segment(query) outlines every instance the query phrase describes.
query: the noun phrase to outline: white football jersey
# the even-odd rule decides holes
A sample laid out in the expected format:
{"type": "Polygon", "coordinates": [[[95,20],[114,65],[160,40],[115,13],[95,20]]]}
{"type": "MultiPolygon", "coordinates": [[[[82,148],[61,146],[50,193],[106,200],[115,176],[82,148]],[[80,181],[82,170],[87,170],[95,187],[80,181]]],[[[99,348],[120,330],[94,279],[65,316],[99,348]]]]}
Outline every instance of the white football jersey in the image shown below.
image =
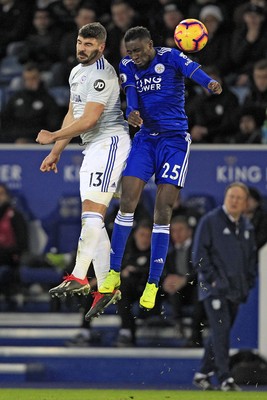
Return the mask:
{"type": "Polygon", "coordinates": [[[95,142],[104,137],[116,135],[123,135],[128,134],[128,125],[123,116],[120,99],[120,89],[116,72],[109,62],[103,56],[92,65],[85,66],[80,64],[73,68],[70,74],[69,80],[70,88],[70,99],[73,108],[74,118],[78,118],[83,114],[85,106],[87,102],[95,102],[104,104],[105,108],[100,118],[95,127],[80,135],[83,143],[95,142]]]}

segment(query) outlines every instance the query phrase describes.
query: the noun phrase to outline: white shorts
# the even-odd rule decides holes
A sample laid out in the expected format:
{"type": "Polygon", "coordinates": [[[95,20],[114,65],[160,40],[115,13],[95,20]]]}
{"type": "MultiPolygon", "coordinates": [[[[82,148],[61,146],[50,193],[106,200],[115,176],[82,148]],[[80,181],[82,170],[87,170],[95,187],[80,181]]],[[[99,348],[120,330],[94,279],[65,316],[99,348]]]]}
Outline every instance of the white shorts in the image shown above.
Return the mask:
{"type": "Polygon", "coordinates": [[[83,152],[84,158],[80,170],[80,192],[81,200],[83,201],[90,198],[90,193],[95,192],[114,193],[118,191],[122,172],[125,167],[126,160],[130,151],[131,143],[129,135],[119,136],[114,135],[92,143],[88,144],[83,152]]]}

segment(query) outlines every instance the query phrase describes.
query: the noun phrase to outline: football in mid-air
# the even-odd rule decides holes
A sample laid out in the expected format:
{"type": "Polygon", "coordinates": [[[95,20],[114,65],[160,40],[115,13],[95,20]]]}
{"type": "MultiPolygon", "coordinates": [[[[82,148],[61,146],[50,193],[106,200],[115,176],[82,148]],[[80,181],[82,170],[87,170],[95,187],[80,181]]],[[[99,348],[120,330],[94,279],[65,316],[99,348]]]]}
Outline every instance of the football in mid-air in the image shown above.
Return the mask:
{"type": "Polygon", "coordinates": [[[179,50],[189,53],[193,53],[202,50],[208,41],[208,32],[206,26],[200,21],[196,19],[184,19],[176,26],[174,34],[174,40],[179,50]]]}

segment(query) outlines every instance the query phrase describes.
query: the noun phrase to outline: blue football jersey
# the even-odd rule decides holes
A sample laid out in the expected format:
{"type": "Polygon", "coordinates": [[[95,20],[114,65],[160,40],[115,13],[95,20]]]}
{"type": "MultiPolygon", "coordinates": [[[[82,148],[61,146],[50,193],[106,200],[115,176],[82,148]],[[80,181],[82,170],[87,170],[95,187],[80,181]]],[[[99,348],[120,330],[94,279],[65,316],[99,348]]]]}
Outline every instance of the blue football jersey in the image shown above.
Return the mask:
{"type": "Polygon", "coordinates": [[[129,86],[134,86],[138,93],[140,115],[144,122],[139,132],[146,133],[161,133],[173,131],[180,131],[184,132],[188,130],[188,122],[185,110],[185,88],[184,77],[191,78],[206,88],[211,79],[206,75],[198,76],[197,72],[200,67],[198,63],[194,62],[177,49],[167,48],[155,48],[156,54],[154,58],[146,69],[139,69],[134,63],[128,55],[122,59],[119,65],[121,85],[124,90],[129,86]]]}

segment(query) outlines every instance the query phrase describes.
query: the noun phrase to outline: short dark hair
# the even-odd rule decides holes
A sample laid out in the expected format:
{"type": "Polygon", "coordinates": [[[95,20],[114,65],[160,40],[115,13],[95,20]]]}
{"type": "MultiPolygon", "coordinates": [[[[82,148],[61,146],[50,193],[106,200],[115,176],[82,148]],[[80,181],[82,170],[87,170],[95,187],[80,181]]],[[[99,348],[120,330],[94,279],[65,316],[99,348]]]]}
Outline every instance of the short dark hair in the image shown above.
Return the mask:
{"type": "Polygon", "coordinates": [[[85,25],[79,30],[78,35],[84,38],[94,38],[101,42],[106,42],[107,34],[106,30],[104,26],[98,22],[94,22],[85,25]]]}
{"type": "Polygon", "coordinates": [[[192,226],[190,226],[188,217],[185,215],[177,215],[173,217],[172,217],[171,221],[171,225],[176,223],[180,223],[185,225],[189,228],[192,229],[192,226]]]}
{"type": "Polygon", "coordinates": [[[148,29],[142,26],[137,26],[132,28],[131,28],[126,32],[124,37],[124,41],[127,42],[138,39],[142,40],[145,39],[151,40],[151,35],[148,29]]]}
{"type": "Polygon", "coordinates": [[[259,203],[263,202],[262,201],[262,196],[259,190],[254,187],[250,187],[248,188],[249,190],[249,196],[251,197],[259,203]]]}
{"type": "Polygon", "coordinates": [[[23,71],[33,71],[38,70],[36,71],[40,72],[40,68],[38,64],[34,62],[30,62],[32,61],[29,62],[25,64],[24,63],[23,71]]]}
{"type": "Polygon", "coordinates": [[[262,59],[258,61],[254,64],[253,68],[254,72],[256,70],[263,70],[267,69],[267,58],[263,59],[262,59]]]}

